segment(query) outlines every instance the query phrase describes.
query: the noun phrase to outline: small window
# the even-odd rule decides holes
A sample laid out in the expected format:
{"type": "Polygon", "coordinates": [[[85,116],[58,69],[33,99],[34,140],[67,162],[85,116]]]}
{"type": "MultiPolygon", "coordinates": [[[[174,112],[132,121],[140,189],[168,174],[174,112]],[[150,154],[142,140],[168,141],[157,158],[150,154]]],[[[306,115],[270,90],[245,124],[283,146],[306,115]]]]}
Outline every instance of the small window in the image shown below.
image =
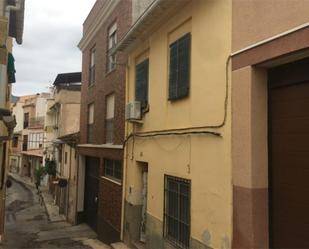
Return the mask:
{"type": "Polygon", "coordinates": [[[24,129],[28,128],[29,124],[29,113],[24,113],[24,123],[23,127],[24,129]]]}
{"type": "Polygon", "coordinates": [[[104,161],[104,176],[108,177],[115,180],[120,181],[122,180],[122,162],[118,160],[114,160],[106,159],[104,161]]]}
{"type": "Polygon", "coordinates": [[[65,152],[65,164],[67,164],[68,154],[69,153],[65,152]]]}
{"type": "Polygon", "coordinates": [[[89,104],[88,107],[88,120],[87,131],[87,135],[88,143],[93,143],[94,135],[93,136],[94,130],[93,132],[94,120],[94,104],[89,104]]]}
{"type": "Polygon", "coordinates": [[[181,248],[190,248],[190,204],[191,184],[189,180],[179,178],[170,176],[165,176],[165,194],[164,217],[164,234],[165,238],[169,240],[173,244],[181,248]]]}
{"type": "MultiPolygon", "coordinates": [[[[117,42],[117,23],[115,23],[109,28],[108,33],[108,52],[116,46],[117,42]]],[[[107,59],[107,72],[111,72],[114,68],[115,70],[116,62],[116,54],[112,54],[106,53],[108,54],[107,59]]]]}
{"type": "Polygon", "coordinates": [[[13,138],[12,145],[13,148],[17,148],[18,146],[18,136],[14,136],[13,138]]]}
{"type": "Polygon", "coordinates": [[[115,102],[115,96],[116,95],[112,94],[106,97],[106,109],[105,128],[105,139],[106,143],[113,143],[114,137],[114,120],[115,102]]]}
{"type": "Polygon", "coordinates": [[[149,71],[149,59],[147,59],[137,65],[136,66],[136,72],[135,91],[135,97],[136,101],[140,101],[141,103],[142,108],[146,108],[148,104],[148,91],[149,71]]]}
{"type": "Polygon", "coordinates": [[[170,55],[169,78],[169,100],[174,100],[182,98],[188,96],[189,92],[190,78],[190,61],[191,39],[191,35],[192,34],[188,33],[170,45],[170,55]]]}
{"type": "Polygon", "coordinates": [[[90,58],[89,75],[89,85],[91,85],[95,83],[95,69],[96,65],[95,67],[96,61],[96,49],[95,47],[91,49],[90,54],[90,58]]]}

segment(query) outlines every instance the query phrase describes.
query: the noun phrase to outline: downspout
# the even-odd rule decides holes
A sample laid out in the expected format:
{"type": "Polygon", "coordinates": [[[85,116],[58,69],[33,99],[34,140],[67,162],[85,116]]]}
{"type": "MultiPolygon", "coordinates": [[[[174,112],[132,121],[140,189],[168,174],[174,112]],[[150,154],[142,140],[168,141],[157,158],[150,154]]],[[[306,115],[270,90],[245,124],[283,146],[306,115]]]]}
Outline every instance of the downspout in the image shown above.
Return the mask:
{"type": "MultiPolygon", "coordinates": [[[[7,65],[5,64],[0,64],[0,108],[6,108],[6,103],[7,85],[7,65]]],[[[19,11],[21,8],[21,1],[23,0],[16,0],[16,4],[15,6],[11,5],[6,6],[5,11],[5,15],[7,18],[7,36],[8,38],[9,27],[10,15],[10,11],[19,11]]],[[[7,62],[7,60],[8,54],[6,50],[5,57],[6,57],[4,61],[7,62]]],[[[0,46],[6,49],[6,44],[0,44],[0,46]]]]}
{"type": "MultiPolygon", "coordinates": [[[[125,220],[125,212],[126,192],[126,188],[127,170],[128,150],[128,148],[127,143],[124,143],[124,147],[123,150],[124,154],[123,171],[123,178],[122,185],[123,183],[122,190],[122,201],[121,220],[121,229],[120,238],[123,242],[124,238],[125,220]]],[[[125,86],[126,95],[125,104],[127,104],[129,99],[129,57],[128,60],[126,67],[126,88],[125,86]]],[[[127,122],[125,122],[125,137],[127,136],[129,127],[127,122]]]]}

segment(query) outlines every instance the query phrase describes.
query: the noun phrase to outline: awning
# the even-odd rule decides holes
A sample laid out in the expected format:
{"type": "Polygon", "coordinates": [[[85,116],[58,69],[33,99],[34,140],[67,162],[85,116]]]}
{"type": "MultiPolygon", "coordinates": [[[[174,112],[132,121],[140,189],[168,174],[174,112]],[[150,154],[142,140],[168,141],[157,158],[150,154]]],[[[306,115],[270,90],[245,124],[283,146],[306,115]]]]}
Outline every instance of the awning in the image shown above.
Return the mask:
{"type": "Polygon", "coordinates": [[[7,71],[8,77],[8,83],[14,83],[16,82],[15,73],[16,73],[15,66],[15,60],[12,54],[10,53],[8,53],[7,71]]]}

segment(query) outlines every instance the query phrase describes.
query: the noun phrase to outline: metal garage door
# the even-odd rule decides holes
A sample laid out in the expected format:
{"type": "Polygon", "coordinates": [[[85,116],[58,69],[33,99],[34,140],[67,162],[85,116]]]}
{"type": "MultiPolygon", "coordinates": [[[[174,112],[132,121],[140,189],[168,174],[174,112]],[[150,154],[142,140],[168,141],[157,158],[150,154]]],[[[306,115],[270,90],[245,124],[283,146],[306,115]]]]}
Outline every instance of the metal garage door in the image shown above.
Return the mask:
{"type": "Polygon", "coordinates": [[[270,239],[272,248],[309,248],[309,81],[296,84],[288,84],[270,89],[270,155],[270,239]]]}

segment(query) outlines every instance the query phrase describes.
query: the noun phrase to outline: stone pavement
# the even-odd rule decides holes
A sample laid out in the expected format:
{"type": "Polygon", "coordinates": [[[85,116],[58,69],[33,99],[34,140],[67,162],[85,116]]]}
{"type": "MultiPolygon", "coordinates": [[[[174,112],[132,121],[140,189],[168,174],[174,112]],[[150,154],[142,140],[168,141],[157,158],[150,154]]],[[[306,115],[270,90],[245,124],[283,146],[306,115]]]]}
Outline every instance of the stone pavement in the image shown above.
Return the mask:
{"type": "MultiPolygon", "coordinates": [[[[11,175],[13,183],[12,187],[8,189],[7,193],[6,210],[6,231],[5,240],[0,248],[7,249],[36,249],[40,248],[47,249],[92,249],[110,249],[110,247],[97,240],[97,236],[88,226],[84,224],[73,226],[64,221],[60,221],[54,222],[49,219],[46,210],[48,209],[41,204],[35,188],[27,179],[21,179],[15,175],[11,175]]],[[[54,200],[46,198],[43,200],[47,201],[54,200]]]]}

